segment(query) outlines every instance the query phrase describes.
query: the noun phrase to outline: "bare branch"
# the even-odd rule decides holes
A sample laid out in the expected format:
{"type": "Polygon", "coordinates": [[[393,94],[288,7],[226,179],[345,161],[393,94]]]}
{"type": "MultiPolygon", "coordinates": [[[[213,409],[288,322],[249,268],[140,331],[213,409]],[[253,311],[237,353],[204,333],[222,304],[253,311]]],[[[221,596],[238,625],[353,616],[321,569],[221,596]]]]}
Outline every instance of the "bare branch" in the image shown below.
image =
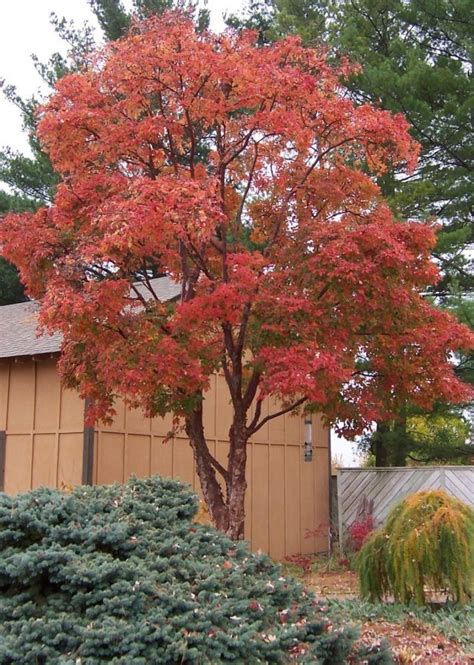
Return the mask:
{"type": "MultiPolygon", "coordinates": [[[[277,412],[270,414],[262,419],[260,422],[253,426],[253,420],[248,429],[251,436],[264,426],[269,421],[287,413],[288,413],[297,408],[306,402],[308,398],[304,397],[298,400],[292,404],[284,408],[277,412]]],[[[256,404],[258,404],[261,400],[256,404]]]]}

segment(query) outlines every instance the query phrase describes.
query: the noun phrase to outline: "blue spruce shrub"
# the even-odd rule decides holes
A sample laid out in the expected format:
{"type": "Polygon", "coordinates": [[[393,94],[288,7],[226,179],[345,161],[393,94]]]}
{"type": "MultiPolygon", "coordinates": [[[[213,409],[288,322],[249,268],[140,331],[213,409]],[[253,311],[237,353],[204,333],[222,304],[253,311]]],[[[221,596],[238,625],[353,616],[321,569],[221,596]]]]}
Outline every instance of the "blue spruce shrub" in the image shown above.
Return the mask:
{"type": "MultiPolygon", "coordinates": [[[[276,663],[292,661],[332,664],[358,662],[353,629],[338,630],[331,628],[314,599],[297,582],[282,577],[280,569],[266,556],[251,554],[244,543],[234,543],[211,527],[194,524],[198,501],[188,488],[175,481],[155,477],[145,480],[131,479],[126,485],[80,487],[69,493],[40,488],[13,498],[0,494],[0,664],[89,665],[106,662],[127,665],[159,664],[276,663]]],[[[374,649],[363,662],[382,663],[391,662],[386,651],[374,649]]]]}

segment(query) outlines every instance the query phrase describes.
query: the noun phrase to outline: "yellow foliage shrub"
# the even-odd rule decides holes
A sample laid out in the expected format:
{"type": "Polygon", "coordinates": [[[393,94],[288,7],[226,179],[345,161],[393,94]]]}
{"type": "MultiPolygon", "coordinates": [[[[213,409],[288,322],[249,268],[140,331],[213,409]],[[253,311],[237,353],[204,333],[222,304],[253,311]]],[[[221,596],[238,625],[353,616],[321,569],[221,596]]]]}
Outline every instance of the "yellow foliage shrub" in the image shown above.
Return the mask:
{"type": "Polygon", "coordinates": [[[395,507],[388,516],[385,527],[373,533],[362,547],[358,557],[358,568],[362,596],[374,600],[380,600],[392,594],[397,602],[407,603],[413,600],[418,604],[425,604],[427,589],[437,592],[446,590],[456,602],[464,603],[473,597],[474,577],[474,511],[467,505],[441,490],[419,492],[408,497],[395,507]]]}

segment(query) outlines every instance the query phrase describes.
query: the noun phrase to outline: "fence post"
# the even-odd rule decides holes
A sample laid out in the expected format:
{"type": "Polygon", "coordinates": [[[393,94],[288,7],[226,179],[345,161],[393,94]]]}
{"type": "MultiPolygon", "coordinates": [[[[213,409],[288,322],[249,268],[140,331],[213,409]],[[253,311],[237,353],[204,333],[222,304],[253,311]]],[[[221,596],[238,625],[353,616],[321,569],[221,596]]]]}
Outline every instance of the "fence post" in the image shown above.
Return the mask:
{"type": "Polygon", "coordinates": [[[337,495],[338,517],[338,534],[339,546],[341,554],[342,554],[344,550],[343,543],[343,534],[342,511],[342,471],[339,467],[336,470],[336,481],[337,495]]]}

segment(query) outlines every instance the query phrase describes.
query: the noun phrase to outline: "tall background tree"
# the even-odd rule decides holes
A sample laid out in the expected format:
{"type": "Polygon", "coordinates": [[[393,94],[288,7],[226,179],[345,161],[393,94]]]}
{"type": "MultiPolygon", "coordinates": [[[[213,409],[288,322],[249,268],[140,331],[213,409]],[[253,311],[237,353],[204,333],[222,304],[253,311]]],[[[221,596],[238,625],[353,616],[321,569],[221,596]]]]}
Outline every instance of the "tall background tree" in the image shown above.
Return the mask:
{"type": "MultiPolygon", "coordinates": [[[[3,146],[0,150],[0,220],[8,212],[15,211],[34,210],[51,203],[58,180],[50,161],[38,142],[36,111],[44,95],[25,98],[18,94],[14,81],[3,83],[3,94],[18,109],[28,141],[29,154],[3,146]]],[[[186,4],[192,11],[194,2],[183,3],[178,0],[134,0],[130,9],[126,9],[121,0],[82,0],[90,5],[91,17],[96,19],[100,30],[93,30],[92,26],[87,24],[80,28],[66,18],[51,14],[51,23],[65,44],[67,55],[55,52],[45,64],[33,55],[32,61],[44,84],[45,94],[49,94],[57,81],[66,74],[79,68],[84,62],[84,57],[101,41],[112,41],[121,37],[128,31],[133,16],[138,19],[160,14],[176,5],[186,4]]],[[[24,301],[26,296],[15,267],[0,256],[0,305],[11,304],[24,301]]],[[[209,20],[209,10],[194,8],[195,20],[200,29],[207,27],[209,20]]]]}
{"type": "MultiPolygon", "coordinates": [[[[464,0],[344,0],[264,0],[250,3],[243,16],[230,18],[230,24],[258,29],[263,43],[287,34],[299,34],[305,43],[325,43],[336,62],[344,54],[362,65],[362,69],[345,81],[355,99],[370,102],[388,110],[403,113],[410,123],[412,136],[422,145],[417,170],[406,176],[393,167],[378,180],[381,190],[399,219],[437,219],[442,224],[432,256],[442,269],[442,278],[427,294],[438,306],[449,309],[470,327],[474,328],[473,217],[474,204],[472,111],[474,104],[473,59],[472,54],[474,15],[472,3],[464,0]]],[[[378,465],[403,465],[409,460],[470,462],[474,447],[466,443],[472,435],[466,427],[469,404],[460,409],[441,403],[429,414],[419,413],[408,401],[395,420],[377,423],[375,434],[365,436],[361,441],[361,449],[373,454],[378,465]],[[412,419],[424,419],[426,428],[431,434],[427,451],[423,449],[423,438],[416,438],[412,419]],[[459,426],[450,427],[455,420],[459,426]]],[[[474,381],[474,358],[472,354],[459,354],[456,360],[458,374],[466,381],[474,381]]]]}

